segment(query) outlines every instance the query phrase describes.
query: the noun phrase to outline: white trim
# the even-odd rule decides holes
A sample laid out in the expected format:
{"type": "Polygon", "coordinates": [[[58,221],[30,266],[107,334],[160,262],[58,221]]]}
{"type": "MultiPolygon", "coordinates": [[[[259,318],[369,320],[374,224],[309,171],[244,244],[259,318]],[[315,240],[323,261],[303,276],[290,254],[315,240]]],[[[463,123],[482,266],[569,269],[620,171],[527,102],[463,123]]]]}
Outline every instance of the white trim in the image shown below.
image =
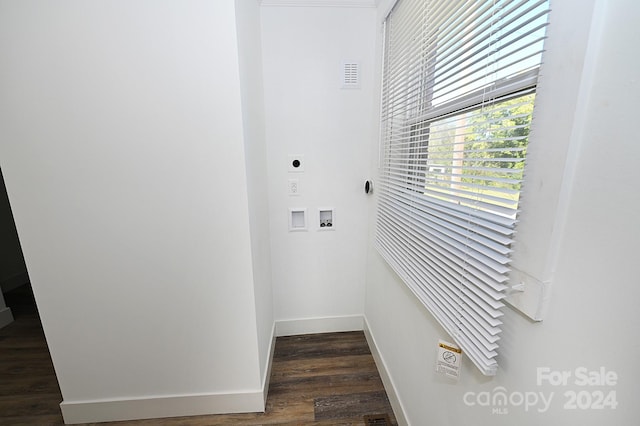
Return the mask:
{"type": "MultiPolygon", "coordinates": [[[[604,28],[606,0],[596,0],[591,14],[590,25],[584,56],[584,62],[578,74],[580,79],[576,93],[575,113],[572,117],[568,117],[563,121],[571,125],[561,176],[556,177],[547,175],[536,180],[530,178],[530,184],[524,185],[521,195],[524,200],[529,199],[532,208],[536,200],[545,200],[557,197],[555,209],[544,209],[548,212],[553,212],[553,217],[549,219],[553,227],[549,236],[536,245],[546,244],[546,257],[541,270],[534,270],[526,254],[520,258],[513,258],[511,284],[524,284],[524,292],[511,294],[505,300],[509,305],[535,321],[543,321],[548,309],[557,266],[560,256],[561,242],[565,235],[565,230],[575,178],[577,163],[580,158],[580,151],[588,121],[588,110],[591,104],[589,97],[595,80],[600,42],[604,28]],[[546,188],[553,188],[555,183],[559,181],[559,189],[555,191],[543,192],[536,183],[542,188],[543,181],[546,188]]],[[[552,88],[548,89],[545,77],[545,62],[549,64],[560,61],[561,49],[555,49],[559,54],[554,55],[552,59],[546,60],[544,55],[535,109],[549,107],[556,96],[552,88]]],[[[532,134],[538,136],[530,141],[536,144],[545,137],[532,128],[532,134]]],[[[527,251],[535,252],[536,248],[527,240],[527,251]]],[[[538,222],[545,223],[545,218],[530,221],[539,228],[538,222]]],[[[564,74],[553,76],[558,80],[565,78],[564,74]]],[[[526,238],[516,238],[515,245],[526,238]]],[[[550,34],[550,39],[559,44],[554,38],[555,34],[550,34]]],[[[541,212],[537,211],[533,215],[539,216],[541,212]]],[[[539,158],[549,155],[544,152],[539,158]]],[[[552,9],[550,20],[554,17],[552,9]]],[[[525,176],[528,169],[525,165],[525,176]]],[[[522,227],[519,232],[522,237],[522,227]]],[[[549,50],[543,54],[548,55],[549,50]]],[[[520,220],[524,223],[522,216],[520,220]]]]}
{"type": "Polygon", "coordinates": [[[264,412],[264,396],[262,390],[239,393],[215,394],[200,394],[132,399],[67,402],[63,401],[60,405],[65,424],[71,424],[144,419],[216,414],[260,412],[264,412]]]}
{"type": "Polygon", "coordinates": [[[376,8],[376,0],[261,0],[260,5],[266,7],[333,7],[366,8],[376,8]]]}
{"type": "Polygon", "coordinates": [[[387,393],[399,425],[408,425],[405,412],[383,358],[378,350],[366,318],[362,315],[348,315],[350,316],[326,317],[275,321],[272,331],[272,342],[262,382],[262,389],[254,392],[219,394],[200,394],[114,400],[100,400],[71,402],[63,401],[60,405],[65,424],[72,424],[113,421],[178,417],[185,416],[238,413],[264,412],[269,385],[275,345],[277,336],[350,331],[364,331],[366,339],[387,393]]]}
{"type": "MultiPolygon", "coordinates": [[[[7,325],[13,322],[14,320],[11,309],[8,307],[1,307],[0,310],[0,328],[2,328],[7,325]]],[[[0,301],[1,299],[1,294],[0,296],[0,301]]]]}
{"type": "Polygon", "coordinates": [[[264,412],[268,391],[276,338],[276,326],[274,322],[271,334],[271,343],[262,380],[262,386],[260,390],[239,393],[178,395],[165,397],[159,397],[70,402],[64,401],[60,404],[65,423],[71,424],[146,419],[219,414],[264,412]]]}
{"type": "Polygon", "coordinates": [[[489,85],[483,87],[473,92],[439,105],[435,106],[428,112],[417,117],[407,120],[411,124],[434,120],[434,118],[443,117],[453,113],[458,114],[463,111],[476,109],[489,99],[498,99],[508,95],[514,95],[519,96],[519,93],[523,92],[536,86],[538,79],[539,67],[522,73],[515,77],[504,78],[489,85]]]}
{"type": "Polygon", "coordinates": [[[384,359],[377,347],[375,339],[371,331],[365,315],[364,320],[364,332],[366,339],[385,389],[393,410],[398,425],[409,425],[404,408],[398,394],[396,387],[384,361],[384,359]]]}
{"type": "Polygon", "coordinates": [[[323,333],[351,331],[362,331],[364,326],[362,315],[351,315],[349,316],[326,317],[284,320],[279,320],[275,322],[276,336],[284,336],[323,333]]]}
{"type": "Polygon", "coordinates": [[[524,314],[531,319],[535,321],[543,321],[544,309],[548,302],[550,280],[543,281],[512,266],[510,274],[510,284],[523,286],[521,291],[513,292],[504,300],[508,305],[524,314]]]}
{"type": "Polygon", "coordinates": [[[276,327],[275,322],[272,327],[271,338],[271,343],[266,363],[267,363],[264,370],[264,375],[262,379],[263,384],[262,389],[264,400],[265,408],[266,406],[266,401],[268,396],[268,392],[270,381],[271,372],[275,347],[276,339],[276,327]]]}
{"type": "Polygon", "coordinates": [[[393,0],[388,3],[386,8],[385,8],[381,14],[379,12],[378,16],[381,17],[380,23],[384,24],[384,23],[395,6],[398,1],[399,0],[393,0]]]}
{"type": "Polygon", "coordinates": [[[289,208],[288,219],[288,228],[289,232],[304,232],[308,231],[308,224],[309,220],[307,212],[307,208],[300,207],[298,208],[289,208]],[[303,224],[300,227],[299,224],[294,224],[294,213],[302,213],[303,224]]]}

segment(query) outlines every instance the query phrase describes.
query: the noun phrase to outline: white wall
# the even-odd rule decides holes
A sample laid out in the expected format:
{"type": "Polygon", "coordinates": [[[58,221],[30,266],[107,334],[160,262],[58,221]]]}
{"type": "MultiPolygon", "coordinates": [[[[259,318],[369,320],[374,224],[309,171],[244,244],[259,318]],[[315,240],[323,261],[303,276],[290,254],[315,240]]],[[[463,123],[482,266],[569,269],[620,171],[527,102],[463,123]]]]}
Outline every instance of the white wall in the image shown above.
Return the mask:
{"type": "MultiPolygon", "coordinates": [[[[290,7],[262,6],[262,30],[270,202],[273,281],[276,320],[295,320],[310,318],[361,316],[363,312],[367,225],[369,211],[363,185],[368,176],[368,159],[376,136],[373,112],[377,107],[374,101],[374,70],[375,8],[325,7],[290,7]],[[361,89],[341,89],[340,78],[342,60],[361,62],[361,89]],[[288,211],[290,207],[307,207],[309,232],[288,232],[288,211]],[[318,207],[335,207],[334,231],[318,231],[318,207]],[[304,154],[304,173],[288,173],[288,154],[304,154]],[[300,196],[287,196],[287,183],[289,178],[298,178],[300,187],[300,196]]],[[[302,326],[297,332],[309,331],[302,326]]]]}
{"type": "Polygon", "coordinates": [[[261,377],[268,381],[267,376],[270,350],[272,346],[274,322],[273,309],[270,237],[269,221],[268,176],[265,132],[263,74],[262,64],[260,8],[257,0],[235,0],[239,58],[245,156],[251,237],[251,249],[253,264],[253,274],[258,335],[258,346],[260,357],[261,377]]]}
{"type": "MultiPolygon", "coordinates": [[[[67,408],[89,402],[154,398],[261,393],[256,310],[259,314],[261,351],[265,349],[264,322],[269,319],[268,306],[257,310],[253,284],[252,250],[244,143],[256,135],[242,117],[234,1],[76,1],[61,2],[31,1],[0,3],[0,141],[0,159],[49,347],[67,408]]],[[[207,407],[182,404],[191,415],[207,407]]],[[[260,141],[249,140],[250,150],[259,150],[260,141]]],[[[156,416],[163,411],[139,412],[135,414],[156,416]]],[[[268,280],[263,280],[258,291],[268,288],[268,280]]],[[[259,112],[248,120],[260,122],[259,112]]]]}
{"type": "MultiPolygon", "coordinates": [[[[571,87],[576,79],[580,85],[577,102],[557,99],[567,93],[539,93],[537,108],[559,121],[571,120],[571,134],[561,134],[552,143],[569,144],[569,163],[575,175],[566,176],[560,204],[566,203],[566,224],[561,228],[557,264],[549,307],[544,321],[535,324],[509,308],[505,312],[498,376],[491,378],[481,376],[471,362],[465,361],[459,383],[454,383],[433,373],[437,339],[448,337],[377,254],[370,248],[367,279],[366,316],[372,333],[409,422],[413,424],[460,425],[510,425],[569,424],[574,425],[635,424],[638,413],[635,400],[640,388],[640,369],[636,363],[640,350],[636,337],[640,322],[635,307],[640,292],[632,267],[637,258],[635,246],[640,236],[640,228],[617,215],[634,219],[640,212],[640,200],[633,195],[640,171],[636,166],[640,156],[640,149],[635,141],[635,113],[640,96],[639,59],[627,53],[634,50],[640,37],[636,23],[640,17],[640,6],[631,0],[597,3],[585,60],[574,57],[586,40],[572,46],[572,37],[550,37],[546,49],[562,51],[566,59],[556,64],[545,63],[545,79],[558,79],[570,69],[575,73],[563,82],[571,87]],[[488,391],[492,396],[496,387],[503,387],[506,393],[543,392],[546,398],[554,393],[547,412],[536,412],[541,405],[525,411],[524,406],[507,405],[508,414],[492,414],[492,406],[466,406],[464,397],[473,402],[479,392],[488,391]],[[615,410],[564,409],[570,397],[564,392],[593,392],[614,390],[619,404],[615,410]],[[576,384],[575,368],[597,370],[602,367],[617,374],[618,380],[615,386],[583,387],[576,384]],[[538,367],[570,371],[572,375],[565,386],[537,385],[538,367]],[[574,109],[562,109],[573,102],[574,109]]],[[[577,8],[585,8],[589,17],[592,3],[572,2],[554,2],[551,23],[566,29],[568,33],[582,33],[584,13],[576,13],[577,8]]],[[[535,205],[537,212],[551,207],[547,204],[535,205]]],[[[551,120],[543,126],[558,125],[551,120]]]]}
{"type": "MultiPolygon", "coordinates": [[[[556,2],[553,23],[573,36],[549,38],[548,49],[563,52],[570,61],[545,64],[545,77],[560,87],[579,89],[569,94],[541,90],[537,108],[551,118],[570,122],[570,132],[556,135],[558,144],[566,144],[574,175],[566,176],[563,198],[535,206],[541,211],[566,205],[566,223],[561,229],[553,292],[545,321],[535,324],[508,308],[501,342],[500,371],[495,378],[482,377],[467,360],[457,385],[433,373],[436,341],[447,336],[371,247],[373,198],[363,195],[362,185],[377,163],[377,79],[380,48],[379,22],[391,2],[382,0],[378,9],[366,8],[256,6],[254,1],[115,2],[0,2],[0,158],[43,323],[66,404],[103,401],[260,393],[266,371],[273,318],[280,321],[364,315],[409,423],[420,425],[505,424],[632,424],[634,396],[638,393],[638,316],[633,314],[638,291],[631,271],[639,229],[613,215],[620,210],[633,219],[640,211],[633,185],[638,175],[633,113],[640,95],[634,54],[640,8],[631,1],[600,2],[590,40],[584,34],[593,2],[556,2]],[[581,367],[614,369],[620,378],[614,388],[620,406],[615,410],[564,410],[565,392],[596,388],[537,386],[536,369],[572,370],[581,367]],[[491,407],[465,406],[463,398],[469,392],[491,391],[501,385],[509,392],[555,392],[550,409],[543,414],[510,405],[508,414],[491,414],[491,407]],[[340,90],[340,61],[359,60],[362,66],[362,89],[340,90]],[[307,207],[311,220],[309,232],[287,232],[288,207],[307,207]],[[336,207],[335,231],[316,231],[317,207],[336,207]],[[287,173],[287,154],[305,154],[305,173],[287,173]],[[287,179],[299,178],[301,196],[287,196],[287,179]],[[589,41],[586,61],[580,57],[589,41]]],[[[538,119],[540,133],[558,124],[538,119]]],[[[183,404],[193,415],[202,406],[183,404]]]]}

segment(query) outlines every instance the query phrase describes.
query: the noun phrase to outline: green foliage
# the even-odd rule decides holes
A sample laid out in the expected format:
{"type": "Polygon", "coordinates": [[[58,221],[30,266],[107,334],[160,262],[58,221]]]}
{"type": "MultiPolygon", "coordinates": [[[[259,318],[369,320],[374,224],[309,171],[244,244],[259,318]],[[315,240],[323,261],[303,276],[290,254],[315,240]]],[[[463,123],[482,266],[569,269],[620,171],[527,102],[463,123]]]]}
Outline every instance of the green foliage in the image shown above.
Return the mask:
{"type": "Polygon", "coordinates": [[[497,169],[508,169],[503,172],[471,170],[462,182],[466,182],[519,190],[519,184],[490,180],[491,178],[508,179],[520,179],[525,160],[535,95],[531,94],[516,98],[485,108],[478,114],[473,114],[470,120],[471,132],[465,136],[465,143],[464,147],[467,166],[497,169]]]}

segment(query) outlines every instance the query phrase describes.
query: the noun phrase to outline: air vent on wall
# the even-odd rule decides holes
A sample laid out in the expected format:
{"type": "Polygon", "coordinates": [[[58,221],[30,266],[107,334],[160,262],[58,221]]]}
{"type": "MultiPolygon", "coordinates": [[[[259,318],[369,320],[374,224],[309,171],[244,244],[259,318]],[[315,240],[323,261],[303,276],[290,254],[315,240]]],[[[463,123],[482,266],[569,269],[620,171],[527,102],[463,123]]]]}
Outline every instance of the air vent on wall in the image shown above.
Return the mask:
{"type": "Polygon", "coordinates": [[[360,88],[360,64],[357,62],[350,61],[342,62],[342,88],[360,88]]]}

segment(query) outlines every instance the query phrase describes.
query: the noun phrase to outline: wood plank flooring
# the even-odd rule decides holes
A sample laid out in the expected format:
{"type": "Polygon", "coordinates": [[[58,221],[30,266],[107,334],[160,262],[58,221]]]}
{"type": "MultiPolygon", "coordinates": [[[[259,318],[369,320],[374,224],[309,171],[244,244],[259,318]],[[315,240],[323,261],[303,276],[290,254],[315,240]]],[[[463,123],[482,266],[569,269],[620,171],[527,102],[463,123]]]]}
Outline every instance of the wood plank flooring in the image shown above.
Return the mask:
{"type": "Polygon", "coordinates": [[[0,330],[0,425],[56,425],[63,424],[59,406],[62,398],[32,294],[28,286],[22,286],[6,294],[5,301],[12,311],[15,321],[0,330]]]}
{"type": "MultiPolygon", "coordinates": [[[[115,425],[182,425],[186,426],[217,425],[374,425],[397,424],[363,332],[347,332],[281,337],[276,340],[267,404],[265,413],[214,415],[104,423],[115,425]],[[388,421],[375,420],[388,415],[388,421]],[[366,416],[374,420],[364,421],[366,416]]],[[[14,314],[15,322],[0,330],[0,425],[57,425],[64,424],[58,407],[62,399],[37,313],[28,287],[9,292],[5,297],[14,314]]]]}

